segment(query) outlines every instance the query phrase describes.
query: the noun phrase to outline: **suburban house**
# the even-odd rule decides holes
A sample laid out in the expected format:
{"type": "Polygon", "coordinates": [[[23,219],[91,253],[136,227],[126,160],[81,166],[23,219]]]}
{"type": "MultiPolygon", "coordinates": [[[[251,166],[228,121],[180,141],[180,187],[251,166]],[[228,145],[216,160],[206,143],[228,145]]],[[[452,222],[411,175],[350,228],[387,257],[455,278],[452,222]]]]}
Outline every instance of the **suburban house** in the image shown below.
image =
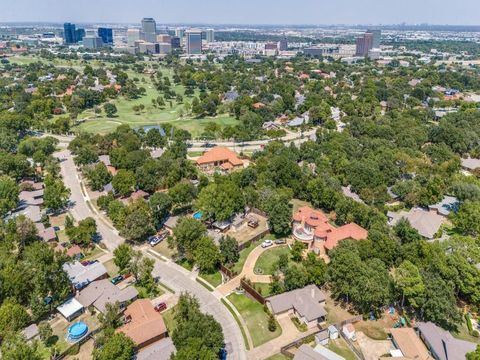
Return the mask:
{"type": "Polygon", "coordinates": [[[19,196],[20,206],[33,205],[42,205],[43,203],[43,196],[44,192],[43,188],[38,190],[28,191],[20,191],[19,196]]]}
{"type": "Polygon", "coordinates": [[[465,159],[461,159],[461,166],[464,170],[469,171],[473,171],[480,167],[480,159],[472,158],[468,157],[470,158],[465,159]]]}
{"type": "Polygon", "coordinates": [[[125,320],[125,324],[115,331],[123,333],[134,341],[137,347],[140,348],[150,345],[166,337],[167,335],[167,330],[163,318],[154,308],[149,299],[139,299],[130,304],[126,309],[124,313],[125,320]]]}
{"type": "Polygon", "coordinates": [[[138,297],[138,291],[133,286],[129,286],[121,290],[118,286],[112,284],[108,279],[103,279],[101,280],[94,281],[77,293],[75,297],[84,308],[87,308],[92,305],[101,313],[105,312],[107,304],[114,304],[118,302],[121,310],[129,303],[138,297]]]}
{"type": "Polygon", "coordinates": [[[477,344],[455,338],[447,331],[430,322],[425,323],[421,322],[418,325],[418,332],[420,337],[424,342],[433,357],[437,360],[464,360],[467,353],[475,351],[477,344]]]}
{"type": "Polygon", "coordinates": [[[21,333],[24,337],[27,342],[33,340],[39,336],[39,330],[37,324],[34,323],[30,325],[22,330],[21,333]]]}
{"type": "Polygon", "coordinates": [[[391,340],[393,344],[397,350],[401,351],[402,357],[410,359],[423,360],[431,360],[433,359],[428,351],[426,347],[418,336],[413,328],[393,328],[389,330],[391,336],[391,340]]]}
{"type": "Polygon", "coordinates": [[[86,286],[90,283],[96,280],[105,279],[109,276],[106,269],[102,263],[98,262],[84,266],[79,261],[75,261],[72,263],[65,263],[62,268],[67,274],[73,286],[77,289],[81,289],[86,286]]]}
{"type": "Polygon", "coordinates": [[[285,314],[283,313],[293,314],[306,324],[310,329],[325,321],[325,318],[327,314],[324,307],[326,296],[316,285],[310,285],[303,288],[294,290],[267,298],[266,303],[271,312],[276,315],[285,314]]]}
{"type": "Polygon", "coordinates": [[[143,348],[139,350],[135,356],[136,360],[170,360],[171,356],[176,350],[175,346],[171,338],[167,337],[149,346],[143,348]]]}
{"type": "Polygon", "coordinates": [[[453,211],[454,213],[458,211],[460,203],[458,199],[456,197],[448,196],[444,196],[444,197],[441,201],[436,204],[428,206],[429,210],[435,212],[439,215],[446,217],[453,211]]]}
{"type": "Polygon", "coordinates": [[[232,170],[236,168],[241,168],[244,166],[244,162],[239,158],[235,152],[227,148],[221,147],[216,147],[206,152],[196,160],[196,163],[199,168],[205,171],[210,171],[218,169],[227,172],[232,170]]]}
{"type": "Polygon", "coordinates": [[[38,205],[28,205],[25,207],[21,207],[20,209],[16,210],[6,217],[6,220],[14,219],[19,216],[22,215],[31,220],[35,223],[41,221],[42,216],[40,208],[38,205]]]}
{"type": "Polygon", "coordinates": [[[42,239],[42,240],[47,242],[57,240],[57,236],[55,231],[53,227],[44,228],[46,227],[41,223],[35,223],[35,228],[36,226],[38,236],[42,239]]]}
{"type": "Polygon", "coordinates": [[[348,185],[350,186],[340,188],[342,189],[342,193],[347,197],[359,203],[364,203],[363,200],[361,200],[360,196],[351,189],[351,185],[348,185]]]}
{"type": "Polygon", "coordinates": [[[336,247],[339,241],[347,239],[360,240],[365,240],[368,236],[368,231],[355,223],[351,223],[338,227],[336,227],[329,223],[327,216],[321,211],[313,209],[309,207],[302,207],[293,215],[293,235],[298,240],[308,244],[309,248],[319,254],[325,254],[332,249],[336,247]]]}
{"type": "Polygon", "coordinates": [[[318,344],[314,349],[314,351],[320,354],[324,360],[345,360],[345,358],[330,350],[324,346],[320,344],[318,344]]]}
{"type": "Polygon", "coordinates": [[[445,220],[444,216],[440,215],[435,211],[428,211],[418,207],[414,207],[408,211],[392,212],[389,211],[387,214],[389,225],[394,226],[402,219],[408,220],[411,226],[418,231],[419,234],[427,239],[433,239],[438,231],[445,220]]]}

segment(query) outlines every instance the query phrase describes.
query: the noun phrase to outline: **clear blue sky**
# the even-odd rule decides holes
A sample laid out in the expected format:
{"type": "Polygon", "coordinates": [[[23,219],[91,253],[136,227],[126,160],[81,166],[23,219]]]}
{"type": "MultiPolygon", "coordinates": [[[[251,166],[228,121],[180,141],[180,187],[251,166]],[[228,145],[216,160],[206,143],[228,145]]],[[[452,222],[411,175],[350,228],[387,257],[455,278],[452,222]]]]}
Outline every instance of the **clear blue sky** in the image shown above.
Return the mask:
{"type": "Polygon", "coordinates": [[[373,24],[424,23],[437,24],[480,25],[480,0],[309,0],[0,0],[0,22],[29,21],[44,21],[61,22],[65,21],[88,22],[137,22],[143,17],[154,17],[158,23],[202,23],[223,24],[227,23],[248,24],[373,24]]]}

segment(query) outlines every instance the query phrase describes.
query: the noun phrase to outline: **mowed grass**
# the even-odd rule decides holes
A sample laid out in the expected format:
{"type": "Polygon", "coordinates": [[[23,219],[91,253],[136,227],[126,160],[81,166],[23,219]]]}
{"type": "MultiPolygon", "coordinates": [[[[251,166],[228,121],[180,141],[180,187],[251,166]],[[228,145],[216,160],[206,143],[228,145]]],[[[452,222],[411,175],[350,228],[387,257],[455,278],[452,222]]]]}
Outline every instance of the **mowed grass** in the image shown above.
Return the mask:
{"type": "Polygon", "coordinates": [[[276,270],[276,265],[281,255],[286,255],[290,258],[290,250],[288,246],[283,246],[279,247],[276,247],[268,250],[263,253],[257,260],[255,267],[255,271],[259,270],[258,275],[273,275],[276,270]]]}
{"type": "Polygon", "coordinates": [[[280,353],[276,354],[272,356],[267,358],[266,360],[289,360],[290,358],[280,353]]]}
{"type": "Polygon", "coordinates": [[[252,338],[254,347],[259,346],[281,335],[282,331],[280,326],[277,323],[277,329],[273,332],[268,331],[268,314],[264,311],[263,306],[259,303],[242,294],[232,294],[227,297],[240,313],[246,324],[252,338]]]}
{"type": "Polygon", "coordinates": [[[327,346],[326,347],[330,350],[341,356],[347,360],[357,360],[356,356],[355,355],[350,349],[343,339],[341,338],[334,340],[330,340],[327,346]]]}
{"type": "Polygon", "coordinates": [[[239,274],[242,270],[248,255],[263,241],[261,240],[258,241],[253,243],[248,247],[240,251],[240,254],[239,259],[235,265],[231,268],[231,270],[239,274]]]}
{"type": "Polygon", "coordinates": [[[206,281],[215,288],[222,284],[222,276],[220,272],[218,271],[215,272],[211,274],[203,273],[200,274],[200,277],[206,281]]]}
{"type": "MultiPolygon", "coordinates": [[[[207,123],[214,122],[222,127],[229,125],[234,125],[238,124],[238,120],[228,114],[220,114],[215,117],[207,117],[198,119],[191,116],[186,115],[184,109],[186,102],[191,103],[193,98],[184,96],[185,87],[181,85],[173,85],[172,76],[172,70],[162,67],[159,69],[162,73],[163,77],[168,76],[172,84],[172,89],[178,94],[182,95],[184,99],[182,103],[178,103],[175,99],[169,100],[165,100],[165,106],[161,108],[153,105],[152,101],[163,95],[155,89],[149,75],[137,73],[131,70],[126,72],[130,79],[138,79],[137,86],[145,88],[146,94],[139,99],[129,100],[121,96],[111,102],[117,107],[118,112],[114,118],[107,118],[104,114],[100,115],[93,114],[93,111],[87,111],[79,116],[86,121],[79,125],[79,129],[83,131],[103,134],[113,131],[118,125],[127,124],[133,128],[149,125],[161,125],[167,123],[188,131],[196,138],[202,134],[207,123]],[[140,112],[135,112],[132,107],[142,105],[146,108],[140,112]]],[[[200,95],[197,89],[195,96],[200,95]]]]}

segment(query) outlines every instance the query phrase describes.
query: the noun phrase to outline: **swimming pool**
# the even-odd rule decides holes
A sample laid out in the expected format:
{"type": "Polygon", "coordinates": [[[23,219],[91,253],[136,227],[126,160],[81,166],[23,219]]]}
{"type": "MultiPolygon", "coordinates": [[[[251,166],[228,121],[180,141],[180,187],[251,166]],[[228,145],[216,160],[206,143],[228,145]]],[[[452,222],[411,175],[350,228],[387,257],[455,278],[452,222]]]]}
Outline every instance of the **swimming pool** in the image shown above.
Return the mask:
{"type": "Polygon", "coordinates": [[[197,220],[201,220],[203,213],[199,211],[195,212],[192,216],[193,218],[197,220]]]}
{"type": "Polygon", "coordinates": [[[88,333],[88,326],[83,322],[80,321],[73,324],[68,328],[67,335],[67,339],[72,342],[78,341],[88,333]]]}

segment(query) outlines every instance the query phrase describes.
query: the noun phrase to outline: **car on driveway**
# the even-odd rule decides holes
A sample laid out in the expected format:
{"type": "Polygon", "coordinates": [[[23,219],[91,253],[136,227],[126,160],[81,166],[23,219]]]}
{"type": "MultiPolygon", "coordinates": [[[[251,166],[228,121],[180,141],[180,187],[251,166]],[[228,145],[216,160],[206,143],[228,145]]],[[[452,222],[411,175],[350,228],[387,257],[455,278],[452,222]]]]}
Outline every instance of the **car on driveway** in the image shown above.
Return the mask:
{"type": "Polygon", "coordinates": [[[159,312],[163,311],[167,309],[167,306],[165,302],[163,302],[158,304],[154,307],[155,311],[159,312]]]}
{"type": "Polygon", "coordinates": [[[282,245],[287,243],[286,239],[276,239],[275,242],[276,245],[282,245]]]}
{"type": "Polygon", "coordinates": [[[149,244],[153,247],[157,245],[165,239],[169,234],[169,232],[168,231],[164,231],[154,236],[152,236],[148,238],[149,244]]]}
{"type": "Polygon", "coordinates": [[[271,240],[266,240],[261,244],[262,248],[266,248],[271,246],[273,245],[273,241],[271,240]]]}
{"type": "Polygon", "coordinates": [[[111,283],[115,285],[119,283],[124,279],[122,275],[118,275],[111,279],[111,283]]]}

